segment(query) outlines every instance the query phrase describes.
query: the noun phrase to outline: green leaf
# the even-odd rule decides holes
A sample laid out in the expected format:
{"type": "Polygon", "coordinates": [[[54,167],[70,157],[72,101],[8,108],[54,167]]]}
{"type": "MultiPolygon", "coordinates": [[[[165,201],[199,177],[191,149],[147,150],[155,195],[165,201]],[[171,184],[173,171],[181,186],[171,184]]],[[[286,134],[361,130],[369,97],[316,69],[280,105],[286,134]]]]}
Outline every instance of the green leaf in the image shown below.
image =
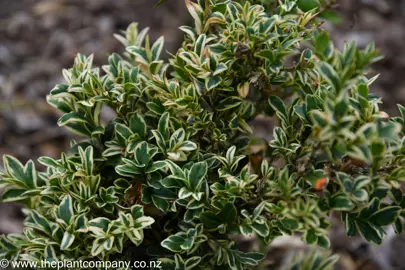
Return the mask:
{"type": "Polygon", "coordinates": [[[87,217],[83,214],[79,216],[78,216],[75,221],[74,226],[75,231],[78,232],[82,232],[86,233],[88,231],[88,227],[87,224],[88,220],[87,217]]]}
{"type": "Polygon", "coordinates": [[[207,90],[209,91],[218,86],[222,81],[221,77],[219,76],[210,76],[205,79],[205,85],[207,90]]]}
{"type": "Polygon", "coordinates": [[[375,245],[380,245],[385,234],[383,230],[378,228],[374,225],[370,223],[361,221],[360,220],[356,220],[356,224],[359,232],[364,239],[371,243],[375,245]]]}
{"type": "Polygon", "coordinates": [[[57,261],[57,257],[56,252],[53,246],[54,245],[47,245],[45,248],[44,253],[46,262],[47,261],[57,261]]]}
{"type": "Polygon", "coordinates": [[[205,48],[206,40],[206,36],[207,35],[203,34],[199,36],[195,43],[195,47],[194,52],[199,56],[203,56],[203,51],[205,48]]]}
{"type": "Polygon", "coordinates": [[[342,193],[338,193],[334,195],[333,195],[331,199],[330,204],[331,208],[338,211],[349,211],[353,209],[354,208],[354,204],[352,202],[347,196],[347,195],[342,193]]]}
{"type": "Polygon", "coordinates": [[[220,43],[216,43],[209,46],[210,51],[214,53],[219,54],[226,52],[228,50],[229,50],[226,46],[220,43]]]}
{"type": "Polygon", "coordinates": [[[155,102],[147,102],[146,105],[148,109],[158,115],[159,115],[163,114],[165,110],[164,106],[160,105],[162,104],[158,104],[155,102]]]}
{"type": "Polygon", "coordinates": [[[192,245],[193,247],[194,242],[194,238],[187,238],[185,242],[181,245],[181,247],[183,250],[187,250],[191,249],[192,245]]]}
{"type": "Polygon", "coordinates": [[[193,164],[188,175],[188,179],[190,187],[192,191],[199,191],[199,190],[207,172],[208,168],[207,164],[204,160],[204,162],[200,162],[193,164]]]}
{"type": "Polygon", "coordinates": [[[305,241],[309,244],[313,244],[316,243],[316,242],[318,238],[316,235],[314,230],[310,230],[306,233],[305,237],[305,241]]]}
{"type": "Polygon", "coordinates": [[[182,169],[177,164],[170,160],[166,160],[167,166],[168,164],[170,171],[171,169],[172,176],[178,179],[182,180],[186,180],[186,176],[182,169]]]}
{"type": "Polygon", "coordinates": [[[142,170],[134,165],[135,164],[127,164],[123,165],[120,165],[115,167],[115,170],[119,175],[127,177],[134,177],[134,175],[142,174],[142,170]]]}
{"type": "Polygon", "coordinates": [[[83,152],[83,149],[80,147],[78,148],[81,159],[82,165],[83,165],[83,169],[86,171],[87,175],[92,175],[93,173],[94,162],[93,159],[93,148],[92,146],[88,146],[83,152]]]}
{"type": "Polygon", "coordinates": [[[319,108],[321,104],[320,104],[321,102],[319,98],[313,95],[307,95],[305,101],[305,109],[307,113],[312,110],[318,109],[319,108]]]}
{"type": "Polygon", "coordinates": [[[242,102],[241,98],[237,97],[233,97],[231,96],[221,101],[216,108],[219,111],[224,111],[229,110],[233,108],[238,107],[242,102]]]}
{"type": "Polygon", "coordinates": [[[356,191],[351,195],[353,195],[353,199],[358,203],[364,204],[368,202],[369,196],[369,195],[365,189],[361,189],[356,191]]]}
{"type": "Polygon", "coordinates": [[[93,137],[96,137],[98,135],[103,135],[105,132],[105,128],[103,126],[100,126],[96,127],[93,131],[92,129],[92,133],[91,133],[93,137]]]}
{"type": "Polygon", "coordinates": [[[395,206],[388,206],[376,212],[370,216],[370,220],[369,221],[378,226],[384,226],[389,225],[395,222],[395,221],[399,216],[401,211],[401,207],[395,206]]]}
{"type": "MultiPolygon", "coordinates": [[[[331,10],[326,10],[321,13],[320,13],[319,17],[331,22],[331,23],[336,24],[340,24],[342,21],[342,19],[335,11],[331,10]]],[[[303,1],[305,0],[301,0],[303,1]]]]}
{"type": "Polygon", "coordinates": [[[260,261],[264,259],[265,256],[261,253],[255,252],[247,252],[249,253],[238,252],[239,261],[244,264],[254,266],[258,265],[260,261]]]}
{"type": "Polygon", "coordinates": [[[161,152],[165,154],[167,149],[166,148],[166,143],[164,138],[162,134],[157,130],[152,130],[152,133],[156,141],[156,143],[159,148],[161,152]]]}
{"type": "Polygon", "coordinates": [[[165,168],[167,166],[166,161],[156,161],[151,164],[153,165],[148,166],[147,171],[146,169],[146,173],[149,173],[154,172],[161,169],[165,168]]]}
{"type": "Polygon", "coordinates": [[[89,137],[91,137],[91,131],[90,131],[88,126],[84,123],[67,123],[65,127],[69,130],[75,134],[82,136],[89,137]]]}
{"type": "Polygon", "coordinates": [[[131,241],[137,246],[142,243],[143,238],[143,236],[142,232],[135,228],[131,228],[125,232],[127,233],[126,234],[131,241]]]}
{"type": "Polygon", "coordinates": [[[23,195],[26,191],[26,189],[9,188],[3,192],[1,196],[1,201],[4,202],[9,202],[20,201],[25,199],[29,196],[25,196],[23,195]]]}
{"type": "MultiPolygon", "coordinates": [[[[328,31],[322,31],[322,32],[318,34],[315,38],[314,43],[315,48],[317,53],[325,54],[325,53],[328,48],[331,41],[330,35],[328,31]]],[[[307,0],[303,0],[301,1],[305,1],[307,0]]],[[[308,0],[311,1],[313,0],[308,0]]]]}
{"type": "Polygon", "coordinates": [[[398,134],[401,130],[401,126],[397,123],[390,122],[388,123],[380,123],[379,121],[378,126],[378,133],[381,138],[388,139],[392,139],[396,138],[398,134]]]}
{"type": "Polygon", "coordinates": [[[292,219],[285,219],[281,221],[281,222],[285,228],[286,227],[289,230],[297,230],[299,228],[299,224],[296,220],[292,219]]]}
{"type": "Polygon", "coordinates": [[[152,200],[155,206],[163,212],[166,213],[168,210],[170,205],[169,204],[166,199],[163,199],[156,196],[152,195],[152,200]]]}
{"type": "Polygon", "coordinates": [[[97,239],[93,241],[92,249],[91,250],[91,254],[92,256],[96,256],[100,254],[100,253],[104,251],[104,239],[97,238],[97,239]]]}
{"type": "Polygon", "coordinates": [[[62,200],[58,208],[58,214],[61,219],[67,224],[70,224],[71,221],[74,213],[72,199],[70,195],[66,195],[62,200]]]}
{"type": "Polygon", "coordinates": [[[151,49],[152,53],[152,61],[156,61],[159,60],[164,44],[164,38],[162,35],[153,45],[151,49]]]}
{"type": "Polygon", "coordinates": [[[109,237],[105,240],[103,245],[104,249],[108,251],[111,250],[112,247],[114,242],[115,237],[113,236],[111,236],[109,237]]]}
{"type": "Polygon", "coordinates": [[[261,214],[267,203],[266,201],[262,201],[258,206],[256,206],[253,212],[252,219],[252,221],[256,221],[259,217],[261,214]]]}
{"type": "Polygon", "coordinates": [[[121,154],[121,148],[118,144],[117,146],[113,146],[106,149],[102,154],[104,157],[107,157],[119,155],[121,154]]]}
{"type": "Polygon", "coordinates": [[[109,219],[103,217],[99,217],[91,220],[88,222],[89,230],[95,234],[95,235],[99,235],[104,236],[105,233],[107,232],[110,221],[109,219]]]}
{"type": "Polygon", "coordinates": [[[181,182],[177,179],[170,176],[165,178],[161,181],[161,183],[162,185],[167,188],[179,188],[183,186],[181,182]]]}
{"type": "Polygon", "coordinates": [[[180,128],[174,132],[170,138],[169,143],[171,149],[172,149],[179,145],[184,141],[185,137],[185,132],[183,128],[180,128]]]}
{"type": "Polygon", "coordinates": [[[35,210],[31,210],[31,216],[35,223],[35,227],[33,228],[41,230],[49,235],[51,235],[52,231],[49,221],[35,210]]]}
{"type": "Polygon", "coordinates": [[[298,116],[303,120],[306,122],[308,121],[307,117],[306,116],[306,111],[304,106],[296,105],[292,108],[294,108],[294,111],[297,115],[298,116]]]}
{"type": "Polygon", "coordinates": [[[123,139],[128,140],[128,139],[133,133],[130,128],[122,124],[118,123],[116,123],[115,126],[115,130],[117,134],[118,135],[123,138],[123,139]]]}
{"type": "Polygon", "coordinates": [[[180,200],[181,199],[186,199],[191,196],[192,196],[193,193],[185,187],[181,188],[178,194],[180,200]]]}
{"type": "Polygon", "coordinates": [[[282,122],[287,123],[288,123],[288,117],[284,102],[278,97],[276,96],[271,96],[269,100],[269,102],[271,106],[276,112],[282,122]]]}
{"type": "Polygon", "coordinates": [[[275,57],[275,52],[272,50],[268,50],[264,49],[266,50],[260,50],[259,52],[255,53],[255,56],[261,58],[268,60],[272,63],[275,61],[276,55],[275,57]]]}
{"type": "Polygon", "coordinates": [[[133,133],[138,134],[140,138],[144,139],[147,133],[147,127],[145,122],[142,116],[138,114],[134,114],[130,119],[130,129],[131,129],[133,133]]]}
{"type": "Polygon", "coordinates": [[[200,219],[206,228],[207,228],[211,229],[216,228],[222,224],[222,221],[215,213],[208,211],[201,213],[200,219]]]}
{"type": "Polygon", "coordinates": [[[131,54],[135,55],[136,57],[137,62],[147,65],[149,64],[149,62],[147,54],[145,50],[145,49],[142,48],[138,46],[134,45],[135,46],[130,46],[126,48],[126,51],[130,53],[131,54]]]}
{"type": "Polygon", "coordinates": [[[322,76],[329,84],[335,92],[339,92],[341,90],[342,86],[341,84],[341,80],[338,74],[332,66],[326,62],[321,62],[317,64],[318,68],[319,71],[322,76]]]}
{"type": "Polygon", "coordinates": [[[57,122],[59,126],[64,126],[68,124],[89,123],[88,122],[88,121],[84,115],[84,114],[76,112],[73,112],[65,114],[63,116],[59,118],[58,122],[57,122]]]}
{"type": "Polygon", "coordinates": [[[64,234],[60,247],[61,250],[68,250],[69,248],[73,243],[75,239],[75,236],[67,231],[64,234]]]}
{"type": "Polygon", "coordinates": [[[302,11],[306,12],[314,9],[319,7],[320,5],[319,1],[317,0],[299,0],[297,1],[297,5],[302,11]]]}
{"type": "Polygon", "coordinates": [[[55,169],[61,166],[61,164],[52,158],[44,156],[43,156],[38,159],[38,162],[47,167],[55,168],[55,169]]]}
{"type": "Polygon", "coordinates": [[[317,243],[319,246],[325,249],[331,248],[330,247],[330,241],[327,236],[323,235],[319,236],[318,235],[317,243]]]}
{"type": "Polygon", "coordinates": [[[194,256],[190,258],[189,258],[185,261],[186,269],[192,269],[194,268],[201,262],[202,258],[198,256],[194,256]]]}
{"type": "Polygon", "coordinates": [[[180,151],[185,151],[187,152],[192,151],[196,149],[197,149],[197,147],[196,143],[195,143],[191,141],[186,141],[182,143],[178,149],[180,151]]]}
{"type": "Polygon", "coordinates": [[[138,224],[140,225],[138,226],[134,226],[138,229],[143,228],[145,228],[153,224],[155,221],[152,217],[144,216],[137,218],[135,222],[138,224]]]}
{"type": "Polygon", "coordinates": [[[222,221],[224,223],[228,224],[232,224],[235,220],[237,216],[237,210],[234,204],[229,202],[227,203],[226,203],[218,214],[218,216],[222,221]]]}
{"type": "Polygon", "coordinates": [[[243,224],[239,226],[240,231],[243,235],[248,236],[250,236],[253,232],[253,230],[251,226],[247,224],[243,224]]]}
{"type": "Polygon", "coordinates": [[[149,65],[149,69],[150,73],[154,75],[158,73],[162,66],[164,62],[162,60],[160,61],[155,61],[150,63],[149,65]]]}
{"type": "Polygon", "coordinates": [[[291,1],[287,0],[288,1],[280,2],[280,6],[285,12],[289,12],[294,8],[296,4],[295,1],[291,1]]]}
{"type": "Polygon", "coordinates": [[[15,158],[11,156],[7,155],[3,155],[3,159],[4,167],[7,173],[21,184],[21,185],[18,186],[34,189],[37,187],[37,175],[36,170],[34,164],[32,160],[28,161],[25,167],[15,158]]]}
{"type": "Polygon", "coordinates": [[[133,205],[131,208],[131,213],[133,217],[135,220],[143,216],[144,215],[143,206],[139,205],[133,205]]]}
{"type": "Polygon", "coordinates": [[[403,230],[403,226],[402,221],[399,217],[394,223],[393,226],[395,233],[399,235],[401,234],[403,230]]]}
{"type": "Polygon", "coordinates": [[[213,76],[214,76],[218,75],[222,73],[228,69],[228,65],[227,67],[224,63],[219,63],[219,64],[215,70],[213,74],[213,76]]]}
{"type": "Polygon", "coordinates": [[[169,140],[170,135],[169,126],[169,120],[170,116],[168,112],[165,112],[161,117],[158,124],[158,130],[164,139],[165,141],[169,140]]]}
{"type": "Polygon", "coordinates": [[[252,228],[256,233],[262,237],[267,237],[269,233],[269,228],[267,223],[265,222],[261,223],[255,222],[252,226],[252,228]]]}
{"type": "Polygon", "coordinates": [[[197,34],[201,34],[202,28],[202,21],[200,16],[202,15],[203,11],[201,6],[189,0],[185,0],[186,6],[190,14],[193,18],[195,23],[195,27],[197,34]]]}
{"type": "Polygon", "coordinates": [[[148,165],[150,160],[148,148],[148,143],[145,141],[143,141],[136,146],[135,151],[135,159],[138,165],[144,166],[148,165]]]}
{"type": "Polygon", "coordinates": [[[376,196],[370,203],[368,206],[369,207],[363,208],[360,212],[359,217],[365,219],[369,219],[374,213],[378,211],[380,203],[380,201],[376,196]]]}
{"type": "Polygon", "coordinates": [[[179,234],[172,235],[167,238],[161,242],[161,246],[173,252],[181,252],[182,250],[181,246],[184,242],[184,237],[183,239],[182,233],[177,233],[179,234]]]}

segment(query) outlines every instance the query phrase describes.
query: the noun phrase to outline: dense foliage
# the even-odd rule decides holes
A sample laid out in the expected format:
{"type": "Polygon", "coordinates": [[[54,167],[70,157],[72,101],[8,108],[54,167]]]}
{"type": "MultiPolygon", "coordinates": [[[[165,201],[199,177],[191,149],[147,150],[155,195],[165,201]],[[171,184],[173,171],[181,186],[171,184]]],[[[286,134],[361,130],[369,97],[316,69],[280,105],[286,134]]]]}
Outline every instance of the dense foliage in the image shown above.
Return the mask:
{"type": "MultiPolygon", "coordinates": [[[[88,139],[78,142],[72,141],[69,154],[62,153],[60,160],[42,157],[37,161],[47,169],[39,173],[31,160],[24,165],[11,156],[4,155],[4,170],[0,182],[6,189],[2,195],[3,202],[17,201],[25,204],[24,233],[2,236],[0,257],[23,260],[101,259],[144,260],[161,260],[165,269],[248,269],[260,266],[263,255],[257,251],[246,253],[239,250],[235,235],[255,235],[265,245],[281,234],[299,233],[306,242],[329,248],[328,231],[331,212],[339,214],[349,236],[359,234],[372,244],[381,244],[385,234],[385,226],[392,225],[397,233],[402,232],[405,200],[400,184],[405,178],[405,107],[399,106],[402,117],[391,118],[379,108],[381,98],[369,92],[369,86],[376,78],[366,78],[369,65],[380,58],[372,45],[359,50],[354,43],[347,43],[342,53],[335,49],[327,31],[323,31],[318,14],[332,16],[323,12],[330,2],[289,0],[273,1],[186,0],[187,7],[194,21],[194,26],[181,26],[185,34],[183,45],[166,63],[160,59],[164,42],[163,37],[151,44],[146,29],[138,31],[136,24],[131,24],[126,31],[115,37],[127,47],[123,56],[115,53],[109,57],[109,63],[100,69],[92,65],[92,57],[78,54],[71,69],[62,71],[67,83],[58,85],[51,91],[47,102],[64,113],[57,123],[88,139]],[[260,114],[277,121],[271,142],[256,137],[250,124],[260,114]],[[106,107],[113,109],[117,116],[109,122],[102,121],[99,114],[106,107]]],[[[307,264],[318,262],[317,269],[329,269],[336,258],[307,260],[307,264]]]]}

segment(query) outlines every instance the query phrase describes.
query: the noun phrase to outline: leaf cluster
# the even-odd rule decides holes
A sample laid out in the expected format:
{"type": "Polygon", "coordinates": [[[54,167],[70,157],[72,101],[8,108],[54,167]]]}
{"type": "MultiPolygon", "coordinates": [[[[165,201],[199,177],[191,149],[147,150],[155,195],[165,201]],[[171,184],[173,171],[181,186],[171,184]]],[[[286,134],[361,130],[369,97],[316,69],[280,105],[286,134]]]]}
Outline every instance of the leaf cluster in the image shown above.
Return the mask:
{"type": "MultiPolygon", "coordinates": [[[[347,43],[343,51],[335,49],[328,32],[322,29],[319,17],[330,3],[326,1],[265,1],[185,0],[186,5],[194,21],[194,26],[182,26],[184,40],[181,47],[166,63],[160,58],[164,45],[163,37],[151,43],[146,29],[139,31],[135,23],[115,37],[125,46],[125,53],[109,55],[108,64],[99,68],[92,65],[93,56],[78,54],[72,68],[63,71],[66,83],[57,85],[47,98],[48,102],[63,113],[57,124],[87,138],[80,142],[72,141],[68,154],[63,153],[60,159],[42,157],[37,161],[47,169],[39,173],[31,160],[23,165],[13,157],[4,156],[4,171],[0,176],[0,184],[6,187],[2,201],[16,201],[26,204],[24,233],[0,237],[0,257],[30,260],[95,259],[162,260],[164,269],[249,269],[259,266],[265,255],[259,251],[241,252],[235,239],[237,235],[256,236],[264,243],[269,243],[279,235],[300,234],[305,242],[325,248],[329,247],[328,231],[332,211],[340,215],[349,236],[359,234],[370,243],[378,245],[384,239],[386,226],[393,226],[397,233],[402,232],[405,203],[401,182],[405,180],[405,107],[398,106],[402,116],[391,118],[379,108],[381,98],[369,92],[369,86],[376,78],[366,78],[370,64],[381,59],[372,44],[359,50],[354,43],[347,43]],[[271,118],[277,123],[270,142],[255,137],[251,121],[260,115],[271,118]],[[101,111],[107,107],[115,112],[115,118],[107,121],[101,118],[101,111]]],[[[323,259],[314,254],[326,266],[318,269],[329,269],[336,258],[323,259]]],[[[312,260],[298,259],[310,265],[312,260]]]]}

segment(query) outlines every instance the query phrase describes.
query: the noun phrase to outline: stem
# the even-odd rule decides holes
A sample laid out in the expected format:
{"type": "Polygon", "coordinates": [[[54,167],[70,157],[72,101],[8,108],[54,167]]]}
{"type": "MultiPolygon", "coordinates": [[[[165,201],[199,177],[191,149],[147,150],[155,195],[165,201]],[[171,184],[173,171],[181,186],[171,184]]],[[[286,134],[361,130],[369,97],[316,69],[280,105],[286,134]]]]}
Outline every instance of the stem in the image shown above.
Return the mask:
{"type": "Polygon", "coordinates": [[[206,16],[208,14],[209,10],[210,2],[209,4],[210,1],[209,0],[205,0],[205,10],[206,16]]]}

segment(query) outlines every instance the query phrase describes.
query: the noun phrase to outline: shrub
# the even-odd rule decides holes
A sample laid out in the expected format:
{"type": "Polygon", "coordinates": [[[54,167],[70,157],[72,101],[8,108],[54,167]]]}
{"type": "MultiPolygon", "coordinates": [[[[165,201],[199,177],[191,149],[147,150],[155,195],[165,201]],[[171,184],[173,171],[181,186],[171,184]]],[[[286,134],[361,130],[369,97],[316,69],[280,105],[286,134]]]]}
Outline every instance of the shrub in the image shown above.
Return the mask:
{"type": "MultiPolygon", "coordinates": [[[[92,56],[77,55],[72,69],[62,71],[66,82],[53,88],[46,100],[64,114],[57,123],[88,139],[78,142],[73,140],[68,154],[62,153],[60,160],[42,157],[37,160],[47,169],[39,173],[31,160],[24,165],[13,157],[5,155],[1,184],[7,188],[1,197],[4,202],[16,201],[25,204],[24,233],[1,236],[1,257],[13,260],[112,260],[161,260],[165,269],[249,269],[257,266],[265,255],[255,251],[246,253],[239,250],[235,235],[255,235],[265,245],[280,235],[298,233],[308,243],[328,248],[329,217],[333,211],[340,215],[348,236],[359,234],[372,244],[380,245],[385,235],[385,226],[392,226],[397,233],[402,232],[405,200],[400,183],[405,180],[405,108],[399,105],[400,117],[390,117],[379,109],[381,98],[369,92],[369,86],[376,78],[366,78],[370,64],[380,59],[372,44],[359,50],[354,43],[346,43],[343,52],[336,50],[327,31],[322,30],[319,15],[334,16],[330,12],[322,13],[330,3],[326,1],[264,1],[186,0],[186,5],[194,21],[194,27],[182,26],[185,36],[181,47],[166,63],[160,59],[164,43],[163,37],[151,44],[146,29],[138,31],[136,24],[131,24],[126,31],[115,37],[127,47],[123,56],[113,53],[102,68],[92,67],[92,56]],[[278,122],[270,142],[255,137],[250,121],[259,115],[264,115],[278,122]],[[117,115],[108,123],[99,118],[103,107],[112,108],[117,115]]],[[[321,269],[330,268],[334,260],[324,259],[321,269]]]]}

